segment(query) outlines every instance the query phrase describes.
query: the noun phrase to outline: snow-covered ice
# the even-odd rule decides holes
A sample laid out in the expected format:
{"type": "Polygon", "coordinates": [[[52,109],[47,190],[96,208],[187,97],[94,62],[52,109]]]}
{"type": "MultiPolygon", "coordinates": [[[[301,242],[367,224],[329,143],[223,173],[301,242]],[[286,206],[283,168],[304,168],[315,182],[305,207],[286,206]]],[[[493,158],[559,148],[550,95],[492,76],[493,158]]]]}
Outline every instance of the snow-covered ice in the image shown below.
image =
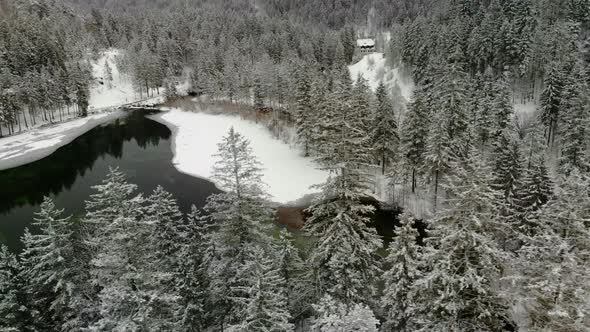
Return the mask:
{"type": "Polygon", "coordinates": [[[123,115],[124,111],[116,111],[116,112],[93,114],[85,118],[79,118],[74,120],[45,127],[36,128],[20,134],[0,139],[0,170],[8,169],[39,160],[51,154],[61,147],[69,143],[86,132],[99,125],[112,120],[123,115]]]}
{"type": "Polygon", "coordinates": [[[329,173],[317,169],[317,165],[310,159],[302,156],[300,151],[292,148],[288,145],[272,137],[267,128],[260,124],[242,119],[238,116],[188,112],[176,109],[149,116],[154,120],[167,125],[173,133],[173,146],[174,156],[173,163],[178,170],[189,175],[210,179],[212,173],[212,167],[215,161],[214,155],[217,151],[217,145],[233,125],[235,130],[250,140],[253,152],[263,165],[263,180],[268,187],[268,191],[274,202],[285,203],[292,202],[306,195],[317,191],[309,187],[321,183],[327,179],[329,173]]]}

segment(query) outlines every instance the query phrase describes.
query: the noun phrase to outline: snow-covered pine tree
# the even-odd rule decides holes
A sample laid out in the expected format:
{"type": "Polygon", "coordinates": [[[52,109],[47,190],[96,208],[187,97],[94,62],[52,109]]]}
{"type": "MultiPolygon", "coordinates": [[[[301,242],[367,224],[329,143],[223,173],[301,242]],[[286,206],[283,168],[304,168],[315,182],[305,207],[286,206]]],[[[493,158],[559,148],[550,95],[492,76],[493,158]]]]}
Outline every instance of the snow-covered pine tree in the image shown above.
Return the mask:
{"type": "Polygon", "coordinates": [[[496,137],[509,128],[513,115],[513,107],[511,99],[511,94],[510,87],[504,74],[502,76],[494,81],[491,86],[493,95],[491,100],[492,106],[491,114],[493,118],[492,136],[496,137]]]}
{"type": "Polygon", "coordinates": [[[370,130],[371,141],[372,149],[377,157],[380,161],[382,168],[382,174],[385,174],[386,164],[390,163],[396,155],[399,144],[399,137],[397,131],[397,124],[392,103],[387,93],[384,83],[380,82],[375,94],[376,98],[376,103],[371,125],[370,130]]]}
{"type": "Polygon", "coordinates": [[[141,196],[132,197],[133,193],[137,190],[137,186],[127,182],[123,173],[116,168],[109,168],[109,172],[101,184],[92,187],[95,193],[90,195],[90,200],[86,201],[86,216],[84,223],[87,229],[90,233],[88,241],[92,246],[99,246],[104,238],[110,236],[105,234],[104,225],[112,222],[116,217],[123,216],[134,216],[138,213],[140,205],[144,201],[141,196]]]}
{"type": "Polygon", "coordinates": [[[328,80],[324,74],[319,73],[312,82],[311,89],[311,103],[313,106],[316,117],[316,122],[313,127],[312,136],[313,148],[318,154],[327,149],[325,142],[330,139],[329,131],[331,122],[335,114],[331,110],[331,101],[329,98],[328,80]]]}
{"type": "Polygon", "coordinates": [[[417,185],[417,178],[420,173],[423,166],[426,152],[428,132],[430,124],[428,121],[428,110],[423,88],[418,88],[414,93],[413,101],[410,104],[406,113],[402,128],[401,143],[404,160],[404,164],[410,169],[409,173],[411,173],[412,193],[415,193],[417,185]]]}
{"type": "MultiPolygon", "coordinates": [[[[163,271],[167,271],[175,275],[179,270],[181,254],[188,240],[186,237],[186,230],[187,226],[176,201],[169,192],[166,192],[162,186],[158,186],[150,196],[146,198],[146,205],[144,210],[145,218],[154,224],[155,230],[153,235],[152,244],[157,248],[154,259],[157,260],[163,271]]],[[[173,279],[173,275],[169,276],[173,279]]]]}
{"type": "Polygon", "coordinates": [[[241,268],[240,275],[243,280],[240,280],[241,286],[236,286],[235,294],[239,294],[233,300],[240,303],[244,308],[243,320],[229,327],[227,331],[245,331],[249,332],[266,331],[293,331],[294,327],[290,322],[291,317],[289,313],[287,299],[285,295],[285,281],[271,258],[267,256],[264,249],[255,246],[250,253],[247,261],[241,268]]]}
{"type": "Polygon", "coordinates": [[[434,188],[433,201],[435,210],[437,209],[439,185],[440,185],[441,179],[448,169],[451,161],[451,151],[450,140],[447,129],[445,114],[439,110],[434,113],[429,130],[426,149],[424,157],[425,167],[434,178],[433,184],[434,188]]]}
{"type": "Polygon", "coordinates": [[[529,218],[535,218],[534,214],[546,204],[553,195],[553,182],[549,175],[545,162],[544,157],[540,155],[531,160],[529,167],[525,171],[522,180],[522,186],[519,190],[519,201],[520,205],[519,210],[522,215],[520,217],[520,224],[518,228],[521,233],[531,236],[536,232],[537,226],[536,222],[530,222],[529,218]]]}
{"type": "Polygon", "coordinates": [[[107,86],[109,89],[112,88],[113,84],[113,78],[112,69],[110,65],[109,64],[108,57],[106,60],[105,58],[105,63],[103,71],[103,77],[104,81],[106,81],[107,86]]]}
{"type": "Polygon", "coordinates": [[[199,331],[204,329],[208,324],[211,319],[208,315],[207,307],[210,300],[208,292],[209,281],[207,271],[207,261],[206,257],[209,246],[209,240],[208,235],[210,230],[205,217],[203,217],[198,209],[193,205],[190,212],[187,216],[187,222],[183,240],[184,245],[179,257],[182,257],[177,283],[177,288],[181,298],[180,302],[182,307],[182,325],[184,330],[189,331],[199,331]]]}
{"type": "Polygon", "coordinates": [[[210,287],[211,296],[213,300],[218,325],[235,324],[242,321],[245,313],[243,304],[234,300],[240,296],[236,292],[238,286],[242,286],[243,280],[241,273],[250,256],[254,246],[269,248],[270,244],[268,229],[271,222],[271,213],[265,202],[266,196],[263,190],[262,174],[259,161],[254,156],[248,140],[231,128],[228,133],[218,145],[217,160],[213,168],[213,178],[225,192],[220,194],[215,194],[209,197],[205,209],[208,213],[215,231],[211,236],[211,244],[214,248],[214,257],[210,263],[209,273],[211,282],[210,287]]]}
{"type": "Polygon", "coordinates": [[[182,260],[187,259],[183,255],[190,239],[186,238],[187,226],[175,199],[159,185],[145,201],[144,215],[138,223],[139,227],[146,226],[146,231],[151,231],[151,234],[147,234],[149,247],[157,249],[144,253],[146,257],[142,258],[144,272],[150,280],[144,287],[143,291],[149,294],[150,298],[145,305],[150,318],[161,318],[161,322],[154,321],[156,325],[151,328],[163,328],[167,326],[176,326],[181,319],[180,291],[177,287],[177,283],[180,278],[182,260]]]}
{"type": "Polygon", "coordinates": [[[172,100],[177,97],[178,97],[178,91],[175,83],[172,78],[168,78],[165,83],[165,96],[167,100],[172,100]]]}
{"type": "Polygon", "coordinates": [[[345,52],[346,52],[344,46],[339,38],[336,42],[336,46],[334,52],[334,54],[332,60],[332,69],[336,71],[340,71],[340,68],[345,67],[348,63],[348,61],[345,52]]]}
{"type": "Polygon", "coordinates": [[[473,117],[472,124],[477,146],[480,147],[482,152],[486,151],[490,140],[493,135],[492,130],[494,129],[493,122],[493,109],[494,105],[493,100],[493,78],[492,69],[488,68],[483,75],[478,75],[472,88],[474,90],[472,94],[471,103],[473,107],[473,117]]]}
{"type": "Polygon", "coordinates": [[[328,295],[324,295],[317,305],[313,305],[314,309],[317,313],[315,318],[311,327],[311,331],[318,332],[378,332],[379,320],[375,318],[373,311],[365,305],[350,303],[342,303],[328,295]]]}
{"type": "Polygon", "coordinates": [[[309,156],[310,150],[312,144],[314,127],[316,126],[316,116],[313,115],[316,110],[312,101],[312,81],[309,69],[303,67],[298,70],[297,77],[297,84],[295,106],[295,116],[297,128],[297,133],[299,141],[303,144],[304,148],[305,156],[309,156]]]}
{"type": "Polygon", "coordinates": [[[74,248],[72,226],[73,222],[70,217],[63,217],[63,210],[57,209],[51,198],[45,197],[33,224],[41,231],[34,235],[29,233],[22,239],[24,247],[22,254],[22,277],[26,282],[26,290],[32,302],[31,309],[34,315],[35,323],[39,327],[50,326],[54,329],[60,329],[73,313],[70,310],[70,300],[78,285],[74,285],[77,270],[74,265],[76,261],[74,248]]]}
{"type": "Polygon", "coordinates": [[[546,65],[546,72],[544,78],[544,88],[540,98],[541,108],[540,118],[546,130],[545,138],[548,145],[553,143],[555,139],[557,127],[559,121],[562,108],[562,97],[564,85],[563,73],[561,71],[561,66],[555,60],[546,65]]]}
{"type": "Polygon", "coordinates": [[[577,63],[573,70],[574,71],[565,81],[566,83],[563,90],[563,97],[562,101],[563,111],[561,118],[563,128],[560,143],[562,144],[559,164],[561,172],[566,175],[574,168],[583,172],[588,170],[590,166],[588,162],[586,154],[589,122],[588,111],[588,92],[587,75],[582,64],[577,63]]]}
{"type": "Polygon", "coordinates": [[[253,82],[253,95],[254,107],[256,110],[260,110],[264,109],[265,105],[265,101],[264,103],[265,98],[264,89],[262,79],[259,74],[256,74],[256,75],[253,82]]]}
{"type": "Polygon", "coordinates": [[[494,141],[494,147],[492,155],[493,160],[492,177],[491,187],[497,191],[499,196],[496,201],[501,216],[508,222],[515,222],[517,218],[518,208],[523,205],[519,201],[522,182],[521,184],[523,172],[520,151],[517,141],[512,137],[510,133],[505,130],[498,134],[494,141]]]}
{"type": "Polygon", "coordinates": [[[371,92],[366,79],[364,79],[362,75],[359,75],[354,84],[351,97],[350,106],[351,116],[354,116],[358,120],[355,122],[358,133],[358,137],[363,136],[366,138],[362,141],[360,148],[364,150],[369,150],[373,148],[372,143],[370,140],[370,135],[372,124],[373,126],[372,120],[374,112],[372,108],[372,92],[371,92]]]}
{"type": "Polygon", "coordinates": [[[328,123],[324,123],[323,149],[319,151],[318,160],[324,169],[329,171],[333,174],[322,187],[323,193],[307,211],[312,215],[306,222],[305,229],[315,239],[308,262],[315,271],[314,282],[317,299],[327,293],[340,301],[347,302],[367,303],[371,298],[375,290],[371,282],[379,271],[379,264],[376,258],[376,251],[381,245],[381,240],[375,229],[368,226],[369,216],[373,209],[370,205],[366,205],[361,202],[361,196],[367,189],[368,178],[365,172],[371,152],[363,148],[367,138],[360,119],[355,115],[351,106],[351,89],[350,76],[347,68],[343,67],[338,79],[334,81],[334,91],[331,97],[330,116],[328,123]],[[350,253],[356,253],[355,259],[351,259],[350,253]]]}
{"type": "Polygon", "coordinates": [[[18,261],[15,255],[9,252],[6,246],[0,244],[0,331],[7,332],[14,332],[27,331],[27,319],[25,316],[27,309],[23,302],[22,290],[18,288],[23,287],[19,282],[19,272],[21,269],[18,261]]]}
{"type": "Polygon", "coordinates": [[[340,71],[335,73],[333,80],[333,91],[326,100],[327,104],[326,110],[320,119],[322,128],[319,138],[318,144],[320,148],[317,159],[322,166],[328,168],[340,168],[342,161],[352,159],[358,153],[359,155],[357,159],[364,158],[363,162],[367,162],[369,156],[367,152],[362,149],[367,139],[367,137],[362,130],[361,118],[356,115],[352,106],[352,83],[349,72],[347,67],[342,67],[340,71]]]}
{"type": "Polygon", "coordinates": [[[150,310],[147,303],[150,299],[143,286],[149,279],[143,272],[143,263],[141,259],[142,254],[149,250],[144,244],[150,239],[144,236],[139,238],[134,230],[138,225],[136,218],[129,216],[115,217],[110,223],[104,225],[105,231],[111,235],[111,239],[105,240],[103,245],[99,247],[90,264],[91,283],[100,288],[97,297],[97,308],[99,315],[97,321],[92,323],[89,329],[94,331],[119,330],[139,330],[144,326],[151,326],[150,322],[143,321],[147,318],[146,310],[150,310]]]}
{"type": "Polygon", "coordinates": [[[587,300],[590,296],[590,271],[588,263],[590,259],[590,232],[587,225],[587,217],[590,213],[590,181],[587,176],[580,174],[577,170],[573,170],[568,178],[562,179],[557,188],[555,196],[541,209],[534,220],[537,224],[536,231],[533,236],[529,237],[520,251],[520,279],[524,282],[522,290],[523,294],[517,295],[523,297],[528,308],[530,329],[538,330],[561,331],[582,331],[590,329],[590,319],[586,313],[590,306],[587,300]]]}
{"type": "Polygon", "coordinates": [[[341,173],[330,178],[323,186],[323,196],[307,210],[311,215],[304,227],[307,233],[316,239],[312,247],[309,259],[309,263],[314,271],[316,297],[320,297],[326,293],[343,302],[369,303],[375,292],[375,286],[373,282],[380,270],[376,252],[382,245],[381,239],[374,228],[368,225],[373,208],[360,202],[364,187],[360,183],[363,176],[353,168],[342,168],[341,173]]]}
{"type": "Polygon", "coordinates": [[[423,292],[428,302],[423,328],[436,331],[499,331],[507,317],[507,305],[499,294],[496,283],[501,276],[506,259],[506,255],[498,245],[493,236],[502,226],[497,220],[497,213],[493,203],[495,193],[490,187],[489,171],[472,148],[469,158],[455,166],[446,186],[449,197],[445,210],[440,211],[433,221],[427,244],[432,247],[432,252],[427,255],[425,264],[431,268],[418,283],[425,288],[423,292]]]}
{"type": "Polygon", "coordinates": [[[421,249],[417,243],[418,232],[414,227],[414,220],[412,216],[406,213],[400,217],[400,225],[396,231],[396,235],[388,248],[388,253],[384,263],[388,268],[382,277],[384,284],[383,296],[381,300],[382,307],[385,311],[386,319],[383,326],[389,330],[403,332],[416,331],[420,325],[419,322],[420,317],[423,313],[418,310],[421,306],[419,305],[420,299],[419,289],[415,282],[420,279],[422,275],[421,266],[422,262],[421,249]]]}
{"type": "Polygon", "coordinates": [[[87,212],[84,220],[89,232],[88,244],[93,252],[90,264],[90,283],[99,289],[98,294],[93,294],[98,318],[89,329],[104,330],[149,329],[147,330],[174,329],[177,323],[175,315],[159,315],[163,310],[152,310],[157,307],[155,300],[159,305],[160,296],[168,298],[169,294],[158,288],[159,274],[154,269],[155,263],[152,256],[151,240],[155,229],[155,223],[143,215],[144,210],[142,206],[145,200],[141,195],[133,197],[136,186],[127,182],[123,173],[112,168],[103,183],[93,187],[96,192],[87,203],[87,212]]]}
{"type": "Polygon", "coordinates": [[[462,67],[461,56],[461,52],[458,47],[438,73],[431,88],[431,93],[433,100],[433,105],[438,108],[438,112],[444,114],[447,133],[453,150],[459,151],[466,149],[464,140],[468,130],[467,98],[466,93],[467,76],[462,67]]]}

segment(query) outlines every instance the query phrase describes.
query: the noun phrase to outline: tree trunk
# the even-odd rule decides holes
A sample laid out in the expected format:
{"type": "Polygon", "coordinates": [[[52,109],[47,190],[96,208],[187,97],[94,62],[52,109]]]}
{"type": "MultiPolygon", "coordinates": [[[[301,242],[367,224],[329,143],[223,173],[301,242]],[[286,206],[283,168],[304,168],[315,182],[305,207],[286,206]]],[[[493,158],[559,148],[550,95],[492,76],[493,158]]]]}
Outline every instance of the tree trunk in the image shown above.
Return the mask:
{"type": "Polygon", "coordinates": [[[416,182],[415,177],[415,173],[416,171],[415,166],[412,170],[412,185],[411,183],[412,189],[412,194],[415,194],[416,182]]]}
{"type": "Polygon", "coordinates": [[[435,173],[435,180],[434,197],[434,211],[438,210],[437,209],[437,204],[438,188],[439,174],[439,170],[436,170],[435,173]]]}
{"type": "Polygon", "coordinates": [[[26,112],[25,111],[23,107],[22,114],[25,125],[25,126],[28,130],[29,127],[26,116],[26,112]]]}
{"type": "Polygon", "coordinates": [[[382,166],[382,175],[384,175],[385,171],[385,152],[383,149],[381,158],[382,160],[381,159],[382,166]]]}

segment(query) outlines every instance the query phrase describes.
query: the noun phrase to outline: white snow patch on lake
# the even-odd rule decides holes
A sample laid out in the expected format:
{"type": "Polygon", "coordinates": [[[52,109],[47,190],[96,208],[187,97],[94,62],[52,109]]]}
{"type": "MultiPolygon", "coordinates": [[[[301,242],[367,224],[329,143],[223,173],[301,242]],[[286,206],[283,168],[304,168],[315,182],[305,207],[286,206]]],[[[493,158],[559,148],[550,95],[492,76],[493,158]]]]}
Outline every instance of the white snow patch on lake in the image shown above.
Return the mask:
{"type": "Polygon", "coordinates": [[[249,140],[254,154],[263,165],[263,180],[268,187],[267,191],[272,197],[274,202],[285,203],[292,202],[306,195],[318,191],[309,187],[322,183],[329,177],[327,172],[317,169],[317,165],[310,159],[302,156],[301,151],[293,149],[288,145],[272,137],[267,128],[262,125],[230,115],[218,115],[181,111],[176,108],[166,112],[150,116],[154,120],[166,125],[173,131],[173,144],[174,156],[173,163],[178,170],[189,175],[210,179],[212,175],[212,167],[216,161],[217,145],[233,126],[235,130],[249,140]]]}

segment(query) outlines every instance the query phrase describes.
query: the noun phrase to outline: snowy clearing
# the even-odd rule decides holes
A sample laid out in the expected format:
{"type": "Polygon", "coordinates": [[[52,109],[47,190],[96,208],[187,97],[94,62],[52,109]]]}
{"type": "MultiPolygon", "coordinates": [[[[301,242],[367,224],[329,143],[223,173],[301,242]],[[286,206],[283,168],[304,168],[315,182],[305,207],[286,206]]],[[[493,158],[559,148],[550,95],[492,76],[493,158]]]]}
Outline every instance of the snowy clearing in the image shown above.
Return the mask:
{"type": "Polygon", "coordinates": [[[273,138],[268,130],[263,126],[236,116],[189,112],[174,109],[148,117],[166,125],[173,131],[173,146],[174,156],[173,163],[179,171],[191,175],[209,179],[215,159],[214,155],[217,151],[217,145],[232,126],[238,132],[250,140],[253,151],[256,156],[263,165],[263,179],[268,188],[268,192],[275,202],[284,203],[292,202],[308,194],[315,192],[310,186],[322,183],[327,179],[329,173],[316,169],[317,165],[310,158],[304,158],[299,150],[292,149],[289,145],[273,138]]]}
{"type": "Polygon", "coordinates": [[[386,65],[386,60],[383,53],[373,53],[364,56],[359,62],[349,66],[349,70],[353,81],[357,79],[359,75],[362,75],[368,82],[369,87],[374,91],[376,90],[380,82],[383,81],[388,88],[394,88],[396,84],[399,88],[402,95],[406,101],[410,101],[414,85],[411,80],[403,77],[400,73],[398,68],[393,68],[393,69],[386,65]]]}
{"type": "Polygon", "coordinates": [[[71,142],[76,138],[97,126],[112,120],[125,114],[122,110],[109,113],[101,113],[82,118],[45,127],[36,128],[20,134],[0,139],[0,170],[16,167],[39,160],[51,154],[61,147],[71,142]]]}

